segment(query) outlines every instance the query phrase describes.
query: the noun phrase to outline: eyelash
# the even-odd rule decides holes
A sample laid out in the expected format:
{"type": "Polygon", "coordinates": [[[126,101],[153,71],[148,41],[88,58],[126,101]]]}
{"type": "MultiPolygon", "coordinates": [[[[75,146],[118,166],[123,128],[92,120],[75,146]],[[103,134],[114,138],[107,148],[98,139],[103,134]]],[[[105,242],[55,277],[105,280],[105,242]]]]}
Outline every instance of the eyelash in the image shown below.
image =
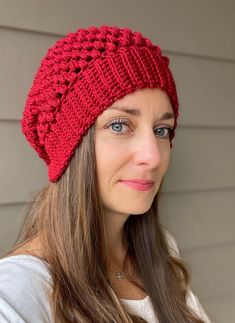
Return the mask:
{"type": "MultiPolygon", "coordinates": [[[[121,124],[125,125],[129,127],[130,125],[130,123],[128,119],[118,118],[120,119],[117,119],[113,120],[106,125],[106,128],[108,128],[112,126],[113,125],[117,124],[121,124]]],[[[156,129],[168,129],[168,136],[166,137],[161,137],[159,138],[167,139],[171,137],[173,131],[173,127],[161,127],[156,129]]],[[[124,133],[121,133],[115,132],[115,135],[124,135],[124,133]]]]}

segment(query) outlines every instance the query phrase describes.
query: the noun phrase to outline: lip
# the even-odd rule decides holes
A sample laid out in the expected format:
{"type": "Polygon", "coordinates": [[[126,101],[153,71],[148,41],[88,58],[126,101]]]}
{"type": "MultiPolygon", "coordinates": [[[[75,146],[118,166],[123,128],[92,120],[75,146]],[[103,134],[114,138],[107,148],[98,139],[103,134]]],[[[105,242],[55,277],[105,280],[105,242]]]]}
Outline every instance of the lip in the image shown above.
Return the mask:
{"type": "Polygon", "coordinates": [[[154,182],[150,180],[136,179],[128,179],[126,180],[120,180],[122,181],[136,183],[145,185],[143,184],[153,184],[154,182]]]}
{"type": "Polygon", "coordinates": [[[152,183],[148,183],[144,184],[136,182],[130,181],[125,181],[121,180],[120,182],[123,184],[128,186],[132,188],[137,190],[144,191],[150,190],[153,186],[153,181],[152,183]]]}

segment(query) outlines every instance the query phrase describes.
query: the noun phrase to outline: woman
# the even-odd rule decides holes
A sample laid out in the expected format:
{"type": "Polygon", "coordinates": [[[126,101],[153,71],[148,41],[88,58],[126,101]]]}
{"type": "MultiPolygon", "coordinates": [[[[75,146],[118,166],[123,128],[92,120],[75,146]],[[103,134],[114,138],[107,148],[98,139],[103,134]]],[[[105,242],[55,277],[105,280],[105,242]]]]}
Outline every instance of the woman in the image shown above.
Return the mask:
{"type": "Polygon", "coordinates": [[[30,144],[47,164],[49,182],[29,204],[26,218],[16,245],[0,261],[0,322],[158,322],[162,323],[171,322],[210,322],[198,300],[189,287],[190,274],[180,258],[175,240],[159,222],[158,211],[158,200],[164,175],[168,167],[178,114],[178,101],[175,84],[169,66],[169,59],[161,54],[161,49],[140,33],[129,29],[107,25],[78,30],[57,41],[48,51],[41,63],[29,93],[21,122],[22,131],[30,144]]]}

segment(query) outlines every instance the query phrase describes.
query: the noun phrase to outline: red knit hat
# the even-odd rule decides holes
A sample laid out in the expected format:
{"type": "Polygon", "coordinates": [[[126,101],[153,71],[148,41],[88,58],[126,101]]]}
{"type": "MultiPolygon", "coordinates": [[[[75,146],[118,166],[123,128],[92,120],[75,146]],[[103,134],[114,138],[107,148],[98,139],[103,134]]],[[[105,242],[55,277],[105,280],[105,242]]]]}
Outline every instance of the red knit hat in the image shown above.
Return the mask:
{"type": "Polygon", "coordinates": [[[91,125],[95,122],[96,118],[116,100],[137,89],[149,87],[154,88],[159,87],[166,91],[170,99],[176,118],[170,142],[171,148],[177,122],[178,112],[178,101],[175,84],[169,66],[169,58],[162,55],[160,47],[152,44],[151,40],[145,37],[139,32],[135,32],[130,29],[104,25],[99,27],[92,26],[87,29],[79,29],[75,32],[68,34],[53,45],[42,60],[28,95],[21,123],[22,131],[31,145],[48,166],[48,177],[51,182],[57,181],[67,166],[74,152],[91,125]]]}

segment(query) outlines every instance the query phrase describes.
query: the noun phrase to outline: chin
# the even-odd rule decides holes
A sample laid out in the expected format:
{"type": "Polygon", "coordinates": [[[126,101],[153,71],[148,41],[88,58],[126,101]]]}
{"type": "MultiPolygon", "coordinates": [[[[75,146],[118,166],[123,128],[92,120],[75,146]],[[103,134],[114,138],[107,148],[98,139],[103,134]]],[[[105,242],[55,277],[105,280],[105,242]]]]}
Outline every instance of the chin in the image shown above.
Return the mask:
{"type": "Polygon", "coordinates": [[[151,207],[151,203],[150,205],[146,206],[141,205],[143,206],[137,207],[135,205],[134,209],[133,207],[125,208],[125,210],[120,210],[120,213],[131,214],[135,215],[142,214],[146,213],[151,207]]]}

